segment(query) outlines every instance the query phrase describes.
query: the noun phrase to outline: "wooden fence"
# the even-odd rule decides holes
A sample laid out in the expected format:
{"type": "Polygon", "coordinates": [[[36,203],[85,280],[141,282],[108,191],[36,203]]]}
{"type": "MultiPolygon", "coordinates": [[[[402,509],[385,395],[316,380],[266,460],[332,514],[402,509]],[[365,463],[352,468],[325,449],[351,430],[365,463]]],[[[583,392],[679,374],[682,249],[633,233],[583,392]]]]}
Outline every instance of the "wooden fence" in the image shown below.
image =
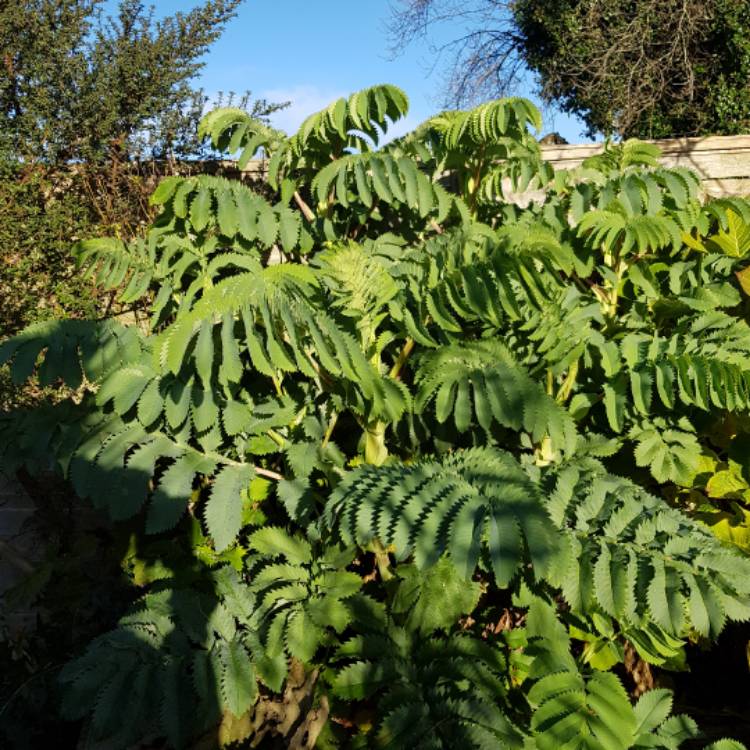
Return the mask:
{"type": "MultiPolygon", "coordinates": [[[[686,138],[651,141],[662,149],[661,162],[666,166],[677,166],[689,168],[700,175],[706,193],[713,196],[739,195],[750,196],[750,135],[719,136],[696,138],[686,138]]],[[[586,158],[602,151],[603,144],[581,145],[542,145],[544,157],[557,168],[572,168],[577,166],[586,158]]]]}

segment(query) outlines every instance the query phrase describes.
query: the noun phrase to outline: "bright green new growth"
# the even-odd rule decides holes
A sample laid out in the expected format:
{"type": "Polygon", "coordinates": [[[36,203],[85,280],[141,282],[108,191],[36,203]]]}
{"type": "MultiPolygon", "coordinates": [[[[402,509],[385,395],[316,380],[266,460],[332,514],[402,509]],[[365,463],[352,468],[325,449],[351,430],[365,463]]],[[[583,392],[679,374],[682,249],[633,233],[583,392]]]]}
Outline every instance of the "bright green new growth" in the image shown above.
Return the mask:
{"type": "Polygon", "coordinates": [[[741,272],[750,205],[738,198],[703,202],[693,173],[660,168],[653,148],[635,141],[611,148],[572,172],[553,172],[528,127],[540,128],[539,114],[525,99],[499,100],[467,112],[444,112],[404,137],[382,146],[382,130],[407,112],[406,97],[393,86],[377,86],[333,103],[288,137],[234,109],[214,111],[203,120],[200,134],[247,163],[262,147],[270,168],[262,195],[241,182],[207,176],[165,179],[151,198],[162,210],[144,240],[128,245],[112,239],[85,240],[75,247],[81,266],[127,301],[147,300],[152,320],[142,328],[105,321],[63,321],[35,326],[0,345],[17,383],[31,376],[72,388],[71,399],[0,422],[9,465],[56,462],[82,497],[137,526],[145,550],[154,534],[190,549],[190,565],[177,556],[121,624],[63,670],[67,715],[86,718],[89,736],[116,748],[156,734],[178,748],[220,724],[257,743],[269,733],[291,747],[548,748],[675,748],[698,732],[688,716],[671,716],[672,694],[654,689],[633,705],[624,684],[610,671],[628,643],[653,664],[670,665],[692,640],[716,638],[728,620],[750,620],[750,561],[671,500],[693,483],[703,459],[742,437],[750,396],[750,330],[745,320],[741,272]],[[570,642],[582,633],[609,639],[608,661],[593,658],[570,642]]]}

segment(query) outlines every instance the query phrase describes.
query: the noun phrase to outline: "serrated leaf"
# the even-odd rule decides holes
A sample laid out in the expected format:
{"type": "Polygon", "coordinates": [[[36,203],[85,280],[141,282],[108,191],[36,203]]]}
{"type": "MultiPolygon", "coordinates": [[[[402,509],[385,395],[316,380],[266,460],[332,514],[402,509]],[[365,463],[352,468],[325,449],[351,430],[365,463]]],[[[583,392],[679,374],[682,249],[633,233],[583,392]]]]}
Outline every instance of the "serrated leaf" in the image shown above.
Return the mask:
{"type": "Polygon", "coordinates": [[[246,650],[236,639],[228,643],[223,643],[220,648],[221,661],[223,666],[223,673],[221,677],[221,691],[224,707],[237,717],[241,716],[254,704],[258,694],[254,668],[251,660],[246,650]]]}
{"type": "Polygon", "coordinates": [[[242,514],[242,492],[246,489],[254,475],[254,470],[252,466],[244,465],[227,465],[215,477],[204,511],[204,517],[208,531],[212,538],[217,551],[221,552],[233,543],[240,531],[242,514]]]}
{"type": "Polygon", "coordinates": [[[232,192],[228,190],[217,192],[217,198],[218,208],[217,215],[220,232],[228,237],[232,237],[238,232],[238,212],[232,192]]]}
{"type": "Polygon", "coordinates": [[[449,560],[442,558],[436,565],[421,573],[414,565],[398,566],[397,573],[400,581],[390,607],[395,614],[406,615],[409,628],[428,635],[438,629],[448,630],[455,625],[461,615],[467,614],[473,610],[479,600],[480,588],[476,582],[463,580],[449,560]]]}
{"type": "Polygon", "coordinates": [[[303,564],[310,562],[312,554],[310,543],[298,535],[293,536],[281,528],[268,526],[254,532],[250,537],[248,543],[251,548],[262,554],[270,556],[283,555],[292,563],[303,564]]]}
{"type": "Polygon", "coordinates": [[[315,624],[306,613],[304,608],[297,608],[289,617],[287,621],[286,638],[286,643],[290,654],[304,662],[311,662],[319,645],[323,635],[322,631],[315,624]]]}
{"type": "Polygon", "coordinates": [[[649,733],[655,730],[666,721],[672,710],[673,701],[672,692],[666,689],[652,689],[643,694],[635,705],[634,710],[637,721],[636,734],[649,733]]]}
{"type": "Polygon", "coordinates": [[[190,221],[193,227],[199,232],[204,230],[208,225],[211,216],[213,199],[211,191],[209,187],[205,185],[200,185],[196,194],[190,204],[190,221]]]}
{"type": "Polygon", "coordinates": [[[152,497],[148,510],[146,524],[146,533],[159,533],[172,528],[177,524],[187,508],[192,491],[193,482],[197,473],[210,473],[215,465],[212,460],[195,453],[187,453],[176,460],[163,474],[152,497]]]}
{"type": "Polygon", "coordinates": [[[304,442],[290,444],[284,449],[291,468],[296,478],[302,479],[306,479],[314,469],[318,462],[317,444],[313,443],[304,442]]]}
{"type": "Polygon", "coordinates": [[[335,695],[348,700],[360,700],[368,697],[383,684],[387,684],[392,677],[390,670],[383,663],[361,662],[356,662],[345,667],[336,673],[332,683],[332,688],[335,695]]]}
{"type": "Polygon", "coordinates": [[[296,248],[298,243],[300,232],[300,222],[299,215],[287,207],[283,207],[279,213],[279,233],[283,249],[289,253],[293,252],[296,248]]]}
{"type": "Polygon", "coordinates": [[[161,180],[159,184],[150,197],[149,202],[152,205],[160,205],[164,204],[171,198],[179,184],[182,182],[183,178],[176,176],[167,176],[161,180]]]}

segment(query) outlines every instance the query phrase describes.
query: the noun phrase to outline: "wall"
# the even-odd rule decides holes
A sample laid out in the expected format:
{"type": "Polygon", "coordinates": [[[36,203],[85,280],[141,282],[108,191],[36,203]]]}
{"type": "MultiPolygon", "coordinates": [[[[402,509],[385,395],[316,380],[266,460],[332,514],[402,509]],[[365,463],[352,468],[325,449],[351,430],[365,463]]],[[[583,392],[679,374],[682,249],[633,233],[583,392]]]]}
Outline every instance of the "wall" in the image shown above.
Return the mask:
{"type": "MultiPolygon", "coordinates": [[[[696,138],[686,138],[652,141],[662,149],[661,162],[666,166],[677,166],[689,168],[700,175],[706,193],[713,196],[738,195],[750,196],[750,135],[735,136],[720,136],[696,138]]],[[[602,151],[603,144],[585,145],[543,145],[542,150],[546,159],[559,169],[576,167],[587,157],[602,151]]]]}

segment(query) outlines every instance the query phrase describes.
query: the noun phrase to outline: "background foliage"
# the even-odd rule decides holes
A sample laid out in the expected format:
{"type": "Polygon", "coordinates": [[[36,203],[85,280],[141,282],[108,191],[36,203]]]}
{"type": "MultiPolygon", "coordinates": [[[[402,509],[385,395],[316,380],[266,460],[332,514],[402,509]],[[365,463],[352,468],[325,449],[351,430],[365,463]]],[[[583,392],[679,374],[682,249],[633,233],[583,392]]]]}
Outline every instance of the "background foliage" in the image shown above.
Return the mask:
{"type": "MultiPolygon", "coordinates": [[[[0,56],[4,69],[0,81],[0,143],[4,159],[60,165],[75,160],[91,164],[109,160],[114,152],[124,158],[191,158],[202,151],[195,133],[207,99],[192,83],[203,65],[201,58],[232,17],[241,0],[208,0],[189,12],[155,19],[154,9],[137,0],[121,0],[114,15],[105,14],[103,0],[29,0],[0,8],[0,56]]],[[[264,114],[270,105],[261,101],[254,104],[254,114],[264,114]]]]}
{"type": "Polygon", "coordinates": [[[451,102],[464,103],[480,98],[502,95],[524,81],[529,69],[537,76],[542,99],[582,118],[591,137],[599,133],[648,138],[738,134],[750,131],[750,51],[746,30],[750,6],[746,0],[720,0],[605,2],[598,0],[567,0],[561,3],[544,0],[480,0],[468,3],[455,3],[450,0],[402,0],[391,24],[396,48],[402,46],[418,35],[430,33],[433,26],[452,40],[441,48],[448,65],[447,96],[451,102]]]}
{"type": "MultiPolygon", "coordinates": [[[[152,8],[134,0],[121,1],[114,16],[106,14],[102,0],[34,0],[0,6],[0,173],[0,291],[4,300],[0,314],[0,332],[7,336],[34,320],[63,316],[90,317],[109,309],[114,299],[76,273],[68,248],[79,238],[108,232],[128,239],[143,233],[154,214],[147,199],[160,175],[190,170],[189,160],[216,155],[197,138],[197,124],[206,107],[207,96],[192,83],[203,64],[201,57],[233,16],[240,0],[207,2],[188,12],[156,19],[152,8]]],[[[264,117],[284,105],[221,94],[218,100],[249,109],[254,116],[264,117]]],[[[11,396],[5,384],[0,398],[5,402],[11,396]]],[[[8,375],[0,372],[4,384],[8,375]]]]}

